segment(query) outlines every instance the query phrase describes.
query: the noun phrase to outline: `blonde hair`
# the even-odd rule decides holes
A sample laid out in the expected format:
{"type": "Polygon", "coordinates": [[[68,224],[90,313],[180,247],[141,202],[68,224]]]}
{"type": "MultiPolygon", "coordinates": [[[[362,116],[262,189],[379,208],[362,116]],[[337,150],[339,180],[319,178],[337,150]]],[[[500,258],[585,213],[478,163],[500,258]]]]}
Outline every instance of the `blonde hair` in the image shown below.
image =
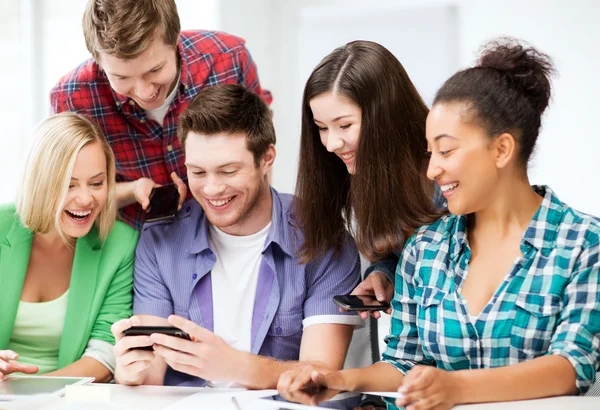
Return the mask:
{"type": "Polygon", "coordinates": [[[117,208],[115,186],[115,161],[112,151],[99,127],[84,116],[69,112],[64,112],[45,119],[35,129],[33,139],[26,161],[21,184],[16,200],[16,210],[23,224],[34,233],[47,233],[54,228],[67,245],[69,240],[61,229],[60,222],[76,158],[81,149],[88,144],[99,143],[105,155],[107,167],[107,176],[106,180],[108,195],[107,200],[95,221],[101,241],[106,239],[116,219],[117,208]]]}
{"type": "Polygon", "coordinates": [[[146,51],[157,35],[163,40],[166,45],[176,47],[180,29],[180,21],[174,0],[89,0],[83,18],[82,23],[86,47],[98,63],[100,52],[110,55],[122,60],[127,60],[135,58],[146,51]]]}

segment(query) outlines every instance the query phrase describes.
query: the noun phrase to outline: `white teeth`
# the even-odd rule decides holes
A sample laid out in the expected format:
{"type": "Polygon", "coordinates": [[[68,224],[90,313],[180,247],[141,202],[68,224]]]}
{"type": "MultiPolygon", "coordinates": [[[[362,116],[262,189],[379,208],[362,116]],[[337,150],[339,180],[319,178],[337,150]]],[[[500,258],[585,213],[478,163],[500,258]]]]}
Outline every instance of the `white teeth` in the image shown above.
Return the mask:
{"type": "Polygon", "coordinates": [[[214,206],[220,207],[230,202],[233,198],[233,196],[229,198],[224,200],[209,200],[210,203],[214,206]]]}
{"type": "Polygon", "coordinates": [[[458,183],[451,183],[453,184],[440,185],[442,192],[445,192],[455,188],[460,184],[458,183]]]}
{"type": "Polygon", "coordinates": [[[349,159],[353,158],[356,155],[353,153],[349,153],[351,154],[341,154],[340,156],[341,158],[346,160],[349,159]]]}
{"type": "Polygon", "coordinates": [[[87,210],[89,211],[76,212],[78,211],[67,211],[70,213],[74,215],[79,217],[83,217],[88,216],[91,212],[91,210],[87,210]]]}

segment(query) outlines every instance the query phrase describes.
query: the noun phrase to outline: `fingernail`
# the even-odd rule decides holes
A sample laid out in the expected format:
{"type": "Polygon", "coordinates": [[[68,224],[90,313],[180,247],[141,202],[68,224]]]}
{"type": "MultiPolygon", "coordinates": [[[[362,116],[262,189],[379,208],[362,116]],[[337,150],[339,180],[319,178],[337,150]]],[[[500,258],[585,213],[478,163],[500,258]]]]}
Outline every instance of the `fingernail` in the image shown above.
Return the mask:
{"type": "Polygon", "coordinates": [[[18,354],[16,353],[14,353],[11,355],[11,359],[16,360],[18,358],[18,354]]]}

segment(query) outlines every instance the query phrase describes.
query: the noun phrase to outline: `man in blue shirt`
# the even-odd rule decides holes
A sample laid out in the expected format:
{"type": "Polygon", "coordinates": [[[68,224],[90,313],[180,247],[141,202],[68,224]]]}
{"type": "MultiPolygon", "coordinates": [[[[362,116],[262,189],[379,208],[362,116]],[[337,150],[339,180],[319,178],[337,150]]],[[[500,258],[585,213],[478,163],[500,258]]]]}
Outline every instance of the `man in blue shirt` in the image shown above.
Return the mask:
{"type": "Polygon", "coordinates": [[[180,118],[178,134],[185,151],[189,186],[195,199],[187,201],[174,219],[147,224],[143,229],[137,250],[134,275],[134,317],[116,323],[113,327],[117,360],[115,381],[124,384],[206,385],[220,387],[275,388],[281,372],[309,363],[333,369],[342,368],[354,327],[363,323],[356,314],[341,313],[331,300],[334,295],[350,293],[359,282],[359,256],[353,241],[348,237],[342,249],[305,263],[296,255],[303,241],[301,230],[295,224],[291,207],[292,197],[278,192],[269,186],[267,176],[275,158],[275,134],[269,109],[257,95],[238,85],[220,85],[201,90],[180,118]],[[161,334],[123,337],[122,331],[134,325],[175,326],[191,335],[191,341],[161,334]],[[152,350],[138,349],[150,346],[152,350]]]}

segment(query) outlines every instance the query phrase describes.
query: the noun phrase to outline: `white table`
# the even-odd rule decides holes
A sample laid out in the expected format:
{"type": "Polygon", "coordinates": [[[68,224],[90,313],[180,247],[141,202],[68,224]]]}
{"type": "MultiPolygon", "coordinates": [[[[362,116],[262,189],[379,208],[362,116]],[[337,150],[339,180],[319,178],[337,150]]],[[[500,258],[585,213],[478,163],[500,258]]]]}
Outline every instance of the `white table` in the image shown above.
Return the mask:
{"type": "MultiPolygon", "coordinates": [[[[110,390],[110,402],[99,402],[91,403],[82,410],[131,410],[135,409],[146,410],[162,410],[176,402],[201,391],[206,388],[186,387],[146,386],[131,387],[111,384],[112,385],[99,385],[99,388],[110,390]]],[[[466,405],[456,406],[455,410],[600,410],[600,397],[558,397],[544,399],[510,402],[466,405]]],[[[33,402],[14,407],[7,407],[8,409],[25,410],[60,410],[66,407],[70,410],[78,407],[70,406],[65,397],[56,398],[33,402]]],[[[0,402],[0,409],[4,408],[0,402]]]]}

